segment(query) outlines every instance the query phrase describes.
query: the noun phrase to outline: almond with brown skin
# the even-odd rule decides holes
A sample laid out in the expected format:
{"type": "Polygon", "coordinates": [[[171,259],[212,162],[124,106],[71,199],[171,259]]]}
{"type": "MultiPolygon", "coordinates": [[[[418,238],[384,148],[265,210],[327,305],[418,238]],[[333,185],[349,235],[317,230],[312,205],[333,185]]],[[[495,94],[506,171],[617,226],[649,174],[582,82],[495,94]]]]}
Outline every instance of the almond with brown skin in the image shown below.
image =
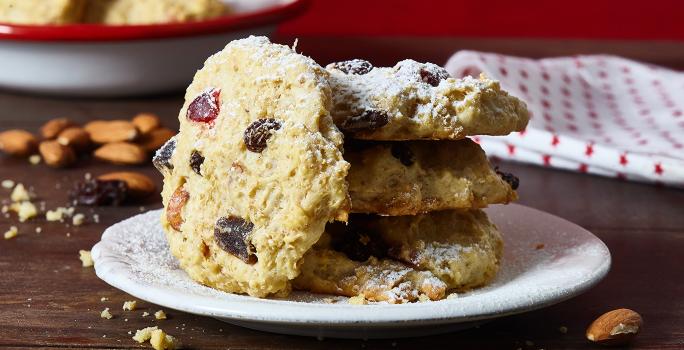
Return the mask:
{"type": "Polygon", "coordinates": [[[0,151],[13,156],[24,157],[33,154],[37,148],[38,142],[34,135],[24,130],[14,129],[0,132],[0,151]]]}
{"type": "Polygon", "coordinates": [[[602,315],[593,322],[588,328],[586,332],[586,337],[590,340],[599,344],[611,346],[625,345],[632,341],[641,329],[643,321],[640,315],[634,311],[629,309],[616,309],[602,315]]]}
{"type": "Polygon", "coordinates": [[[138,172],[113,172],[98,176],[97,179],[105,181],[114,180],[124,181],[127,185],[129,195],[134,198],[143,198],[148,196],[155,192],[156,187],[153,181],[147,176],[138,172]]]}
{"type": "Polygon", "coordinates": [[[140,113],[132,119],[132,122],[138,130],[142,135],[146,135],[153,131],[161,126],[160,118],[156,115],[151,113],[140,113]]]}
{"type": "Polygon", "coordinates": [[[115,142],[106,144],[95,150],[94,155],[98,159],[115,164],[128,165],[136,165],[144,163],[147,161],[147,154],[141,146],[126,142],[115,142]]]}
{"type": "Polygon", "coordinates": [[[166,207],[166,215],[167,221],[171,227],[180,232],[180,227],[183,222],[182,214],[181,213],[182,209],[188,200],[189,198],[189,193],[185,190],[184,186],[180,185],[172,195],[166,207]]]}
{"type": "Polygon", "coordinates": [[[137,138],[139,134],[137,129],[133,123],[125,120],[112,120],[110,121],[98,120],[96,121],[92,121],[86,124],[84,128],[89,134],[92,141],[96,143],[103,144],[117,142],[133,141],[137,138]]]}
{"type": "Polygon", "coordinates": [[[91,143],[90,137],[88,133],[82,128],[78,127],[69,127],[58,134],[57,138],[57,142],[64,146],[70,146],[75,150],[81,152],[86,150],[90,147],[91,143]]]}
{"type": "Polygon", "coordinates": [[[43,138],[48,140],[56,138],[62,131],[70,127],[75,126],[77,124],[67,118],[56,118],[48,121],[42,126],[40,131],[43,138]]]}
{"type": "Polygon", "coordinates": [[[71,147],[62,145],[54,140],[48,140],[40,143],[39,148],[40,153],[45,163],[49,166],[59,168],[66,167],[75,163],[76,159],[75,153],[71,147]]]}
{"type": "Polygon", "coordinates": [[[165,144],[169,139],[175,135],[175,133],[173,130],[166,128],[161,128],[153,130],[148,134],[143,136],[139,141],[139,145],[144,149],[149,152],[154,152],[165,144]]]}

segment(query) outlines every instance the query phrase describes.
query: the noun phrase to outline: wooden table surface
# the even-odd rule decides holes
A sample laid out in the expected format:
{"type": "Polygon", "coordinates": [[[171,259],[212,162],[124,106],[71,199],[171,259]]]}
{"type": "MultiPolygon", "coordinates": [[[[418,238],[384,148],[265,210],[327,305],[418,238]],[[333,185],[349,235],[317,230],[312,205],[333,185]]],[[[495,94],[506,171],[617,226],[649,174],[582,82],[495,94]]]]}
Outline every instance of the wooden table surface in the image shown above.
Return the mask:
{"type": "MultiPolygon", "coordinates": [[[[63,223],[46,222],[43,216],[26,223],[19,223],[15,216],[8,218],[0,216],[0,234],[13,224],[19,227],[20,235],[12,240],[0,240],[0,349],[51,348],[140,348],[127,332],[156,324],[181,340],[188,349],[423,349],[447,347],[453,349],[561,349],[594,348],[584,337],[586,326],[596,317],[606,311],[621,307],[631,308],[641,313],[645,321],[642,332],[632,346],[639,349],[684,349],[684,191],[510,163],[501,163],[502,167],[521,178],[520,203],[546,211],[574,222],[593,232],[605,242],[612,252],[613,266],[607,278],[587,293],[557,305],[533,312],[502,318],[469,330],[425,338],[374,340],[352,340],[318,339],[263,333],[234,326],[212,319],[166,309],[169,319],[160,322],[140,315],[144,311],[152,313],[160,308],[140,300],[138,311],[124,313],[121,309],[122,303],[133,298],[97,279],[92,268],[82,268],[77,251],[91,248],[106,227],[141,211],[161,207],[158,196],[143,204],[117,207],[77,208],[89,217],[99,213],[100,223],[89,222],[79,227],[68,227],[63,223]],[[110,320],[100,318],[100,311],[109,306],[115,317],[110,320]],[[560,333],[559,327],[567,327],[567,334],[560,333]],[[37,226],[43,227],[40,234],[34,233],[37,226]]],[[[127,118],[140,111],[156,112],[163,117],[167,126],[177,128],[176,115],[182,103],[181,95],[135,99],[97,100],[38,97],[1,92],[0,97],[0,130],[16,127],[36,131],[44,121],[57,116],[67,116],[76,120],[127,118]]],[[[66,188],[89,172],[94,175],[123,168],[87,160],[81,161],[76,167],[62,170],[51,169],[42,164],[34,166],[23,160],[0,157],[0,180],[9,179],[31,186],[38,197],[36,201],[45,201],[48,209],[67,204],[66,188]]],[[[160,184],[162,179],[151,166],[133,168],[149,174],[160,184]]],[[[9,190],[0,189],[0,200],[9,199],[9,190]]]]}

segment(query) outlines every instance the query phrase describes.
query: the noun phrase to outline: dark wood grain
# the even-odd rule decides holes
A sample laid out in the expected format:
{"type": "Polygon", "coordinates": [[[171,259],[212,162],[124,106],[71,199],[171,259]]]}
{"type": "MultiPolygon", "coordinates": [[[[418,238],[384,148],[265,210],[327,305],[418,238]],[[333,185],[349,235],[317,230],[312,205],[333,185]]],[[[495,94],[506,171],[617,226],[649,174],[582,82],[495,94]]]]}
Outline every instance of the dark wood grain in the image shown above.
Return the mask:
{"type": "MultiPolygon", "coordinates": [[[[159,325],[192,349],[426,349],[430,348],[525,349],[562,349],[595,348],[584,339],[584,329],[598,315],[613,308],[628,307],[639,311],[645,319],[645,327],[632,348],[645,349],[684,349],[684,268],[682,257],[684,244],[684,191],[510,163],[500,163],[501,167],[521,177],[521,203],[558,215],[588,228],[608,244],[613,256],[613,269],[604,281],[584,295],[542,310],[496,320],[471,330],[423,338],[362,341],[306,338],[263,333],[234,326],[209,318],[195,316],[167,309],[169,320],[158,321],[140,316],[143,311],[154,312],[160,308],[139,300],[139,310],[132,312],[121,311],[122,302],[133,298],[97,279],[92,268],[81,268],[78,256],[78,249],[90,249],[105,228],[115,222],[145,210],[161,206],[157,196],[145,203],[115,208],[78,208],[89,217],[96,212],[102,221],[77,227],[45,222],[42,217],[20,225],[14,216],[8,219],[0,215],[0,234],[11,225],[18,225],[21,234],[13,240],[0,240],[0,349],[80,348],[99,349],[140,348],[127,332],[153,325],[159,325]],[[108,306],[116,317],[110,320],[100,319],[99,312],[108,306]],[[569,329],[565,335],[557,329],[563,325],[569,329]],[[44,228],[40,234],[34,233],[37,226],[44,228]],[[102,296],[110,300],[101,303],[102,296]]],[[[56,116],[68,116],[80,121],[96,118],[127,118],[140,111],[160,113],[168,127],[177,127],[176,114],[182,103],[182,95],[138,99],[102,100],[65,99],[20,95],[0,92],[0,130],[15,127],[36,131],[42,122],[56,116]]],[[[66,203],[66,188],[89,172],[93,175],[120,168],[84,159],[75,168],[63,170],[49,169],[43,165],[31,166],[27,161],[0,157],[0,179],[12,179],[31,186],[50,209],[66,203]]],[[[161,179],[150,166],[133,168],[154,176],[159,186],[161,179]]],[[[340,58],[351,51],[329,53],[330,58],[340,58]]],[[[9,198],[9,190],[0,189],[0,199],[9,198]]],[[[316,56],[325,56],[320,50],[316,56]]]]}

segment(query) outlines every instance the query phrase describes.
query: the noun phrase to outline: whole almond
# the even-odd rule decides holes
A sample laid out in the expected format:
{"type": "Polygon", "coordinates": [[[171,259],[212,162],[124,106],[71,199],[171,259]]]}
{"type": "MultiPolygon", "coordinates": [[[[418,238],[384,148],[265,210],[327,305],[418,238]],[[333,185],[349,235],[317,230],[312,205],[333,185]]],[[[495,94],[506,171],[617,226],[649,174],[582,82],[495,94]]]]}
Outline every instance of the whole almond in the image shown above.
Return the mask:
{"type": "Polygon", "coordinates": [[[69,127],[58,134],[57,138],[57,142],[64,146],[69,146],[73,148],[77,151],[81,152],[88,149],[91,143],[90,137],[88,133],[82,128],[78,127],[69,127]]]}
{"type": "Polygon", "coordinates": [[[123,142],[135,140],[138,136],[138,130],[133,123],[125,120],[114,120],[110,121],[98,120],[96,121],[92,121],[86,124],[84,128],[89,134],[92,141],[99,144],[103,144],[115,142],[123,142]]]}
{"type": "Polygon", "coordinates": [[[586,337],[590,340],[599,344],[608,346],[625,345],[629,343],[639,332],[643,322],[641,316],[633,310],[627,309],[616,309],[602,315],[593,322],[588,328],[586,332],[586,337]]]}
{"type": "Polygon", "coordinates": [[[67,118],[56,118],[50,120],[43,125],[40,130],[41,134],[43,138],[48,140],[53,139],[58,136],[60,132],[69,127],[77,125],[75,123],[67,118]]]}
{"type": "Polygon", "coordinates": [[[140,113],[132,119],[132,122],[137,128],[142,135],[147,135],[152,131],[160,127],[161,123],[159,118],[157,115],[150,113],[140,113]]]}
{"type": "Polygon", "coordinates": [[[182,209],[188,200],[189,198],[189,193],[185,190],[184,186],[179,186],[176,190],[172,195],[166,207],[166,215],[167,221],[171,227],[180,232],[180,227],[184,220],[181,213],[182,209]]]}
{"type": "Polygon", "coordinates": [[[97,158],[114,164],[133,165],[141,164],[147,161],[147,153],[138,145],[125,142],[115,142],[106,144],[95,150],[94,155],[97,158]]]}
{"type": "Polygon", "coordinates": [[[155,192],[156,187],[153,181],[147,176],[141,173],[135,172],[113,172],[98,176],[97,179],[106,181],[109,180],[115,180],[124,181],[127,185],[129,194],[134,198],[143,198],[148,196],[155,192]]]}
{"type": "Polygon", "coordinates": [[[139,145],[144,149],[149,152],[154,152],[165,144],[169,139],[175,135],[175,133],[173,130],[166,128],[159,128],[154,130],[153,130],[148,134],[143,136],[139,141],[139,145]]]}
{"type": "Polygon", "coordinates": [[[17,129],[0,132],[0,151],[13,156],[28,156],[34,153],[38,144],[36,137],[32,134],[26,131],[17,129]]]}
{"type": "Polygon", "coordinates": [[[52,167],[65,167],[71,165],[76,161],[76,157],[75,153],[71,147],[62,145],[54,140],[48,140],[40,143],[39,148],[40,153],[45,163],[52,167]]]}

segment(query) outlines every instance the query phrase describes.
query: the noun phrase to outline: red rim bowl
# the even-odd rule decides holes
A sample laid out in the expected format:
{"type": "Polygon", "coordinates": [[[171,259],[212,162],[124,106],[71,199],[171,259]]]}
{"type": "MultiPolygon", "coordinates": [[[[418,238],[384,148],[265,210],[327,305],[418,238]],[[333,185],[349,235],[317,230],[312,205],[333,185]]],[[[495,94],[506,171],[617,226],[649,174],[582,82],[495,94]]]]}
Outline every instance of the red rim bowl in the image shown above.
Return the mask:
{"type": "Polygon", "coordinates": [[[37,41],[117,41],[140,40],[179,37],[203,35],[226,32],[280,22],[300,14],[308,6],[309,0],[293,0],[285,3],[269,7],[261,10],[234,15],[227,15],[204,21],[145,25],[116,25],[116,26],[96,24],[50,25],[20,25],[0,23],[0,40],[37,41]]]}

